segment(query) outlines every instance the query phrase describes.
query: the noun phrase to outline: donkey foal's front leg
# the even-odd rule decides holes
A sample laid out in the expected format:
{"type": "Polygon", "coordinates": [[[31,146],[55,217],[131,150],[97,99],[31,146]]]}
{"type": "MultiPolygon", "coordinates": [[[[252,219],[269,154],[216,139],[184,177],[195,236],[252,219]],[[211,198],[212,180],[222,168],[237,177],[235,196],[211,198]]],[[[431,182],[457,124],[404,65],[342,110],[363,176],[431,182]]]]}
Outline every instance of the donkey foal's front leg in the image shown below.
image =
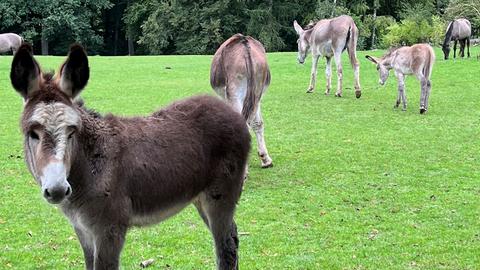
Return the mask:
{"type": "Polygon", "coordinates": [[[93,240],[90,235],[79,228],[75,226],[74,227],[75,231],[80,242],[84,255],[85,265],[85,269],[89,270],[93,270],[94,268],[94,245],[93,240]]]}
{"type": "Polygon", "coordinates": [[[398,80],[398,94],[397,101],[395,107],[399,107],[398,106],[400,102],[399,98],[400,99],[401,98],[403,105],[402,110],[405,111],[406,111],[407,103],[407,101],[405,93],[405,85],[404,81],[405,77],[402,73],[398,73],[396,72],[395,74],[398,80]]]}
{"type": "Polygon", "coordinates": [[[119,265],[120,255],[125,239],[126,232],[127,230],[126,226],[114,225],[109,225],[104,227],[102,231],[99,232],[95,239],[95,249],[94,270],[114,270],[119,269],[119,265]]]}
{"type": "Polygon", "coordinates": [[[317,67],[318,61],[320,56],[318,56],[312,55],[312,63],[311,78],[309,88],[307,89],[307,93],[313,93],[315,89],[316,80],[317,74],[317,67]]]}

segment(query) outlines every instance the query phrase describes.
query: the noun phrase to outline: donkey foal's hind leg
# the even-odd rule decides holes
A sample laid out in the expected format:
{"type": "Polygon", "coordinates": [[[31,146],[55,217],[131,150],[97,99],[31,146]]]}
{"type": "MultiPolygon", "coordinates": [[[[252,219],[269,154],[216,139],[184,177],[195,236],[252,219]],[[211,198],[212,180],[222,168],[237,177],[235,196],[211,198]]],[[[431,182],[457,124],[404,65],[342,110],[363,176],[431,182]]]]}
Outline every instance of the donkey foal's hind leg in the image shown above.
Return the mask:
{"type": "Polygon", "coordinates": [[[195,204],[200,214],[209,228],[212,234],[214,239],[217,258],[217,270],[238,270],[238,251],[239,243],[236,225],[233,219],[234,212],[236,203],[229,198],[225,198],[225,195],[222,195],[218,198],[214,198],[210,195],[206,193],[202,193],[195,204]]]}
{"type": "Polygon", "coordinates": [[[429,101],[429,97],[431,89],[431,81],[429,80],[427,80],[426,85],[425,103],[425,113],[428,109],[429,101]]]}
{"type": "Polygon", "coordinates": [[[420,104],[420,114],[422,114],[426,112],[427,108],[427,92],[428,86],[426,85],[430,83],[429,82],[425,77],[423,77],[420,79],[421,85],[420,104]]]}

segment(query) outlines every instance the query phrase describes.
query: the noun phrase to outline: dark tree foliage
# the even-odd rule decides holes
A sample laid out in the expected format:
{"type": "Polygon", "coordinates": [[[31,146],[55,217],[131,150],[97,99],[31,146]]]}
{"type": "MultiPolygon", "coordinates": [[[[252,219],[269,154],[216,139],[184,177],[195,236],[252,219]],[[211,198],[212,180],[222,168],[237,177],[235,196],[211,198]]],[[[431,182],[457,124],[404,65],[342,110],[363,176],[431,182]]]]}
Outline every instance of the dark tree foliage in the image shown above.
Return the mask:
{"type": "Polygon", "coordinates": [[[434,41],[441,37],[445,21],[458,17],[468,17],[472,22],[474,29],[478,29],[480,22],[478,11],[479,0],[261,0],[74,0],[0,0],[0,32],[14,32],[20,34],[35,47],[35,53],[65,54],[69,43],[76,41],[86,45],[89,53],[107,55],[146,54],[212,54],[224,40],[236,33],[251,35],[262,42],[268,51],[295,51],[297,37],[292,25],[294,19],[302,25],[322,19],[345,14],[352,16],[359,29],[359,49],[389,46],[394,43],[408,43],[412,41],[434,41]],[[423,33],[411,33],[410,29],[422,29],[423,33]]]}
{"type": "Polygon", "coordinates": [[[102,31],[104,30],[102,26],[102,11],[111,7],[109,0],[71,0],[67,1],[53,0],[38,0],[34,1],[26,0],[2,0],[0,3],[0,13],[2,17],[0,21],[0,32],[15,32],[23,36],[25,40],[33,44],[36,53],[40,53],[40,47],[42,47],[42,51],[54,54],[66,54],[69,44],[76,41],[85,45],[90,52],[95,53],[99,52],[103,45],[102,31]]]}

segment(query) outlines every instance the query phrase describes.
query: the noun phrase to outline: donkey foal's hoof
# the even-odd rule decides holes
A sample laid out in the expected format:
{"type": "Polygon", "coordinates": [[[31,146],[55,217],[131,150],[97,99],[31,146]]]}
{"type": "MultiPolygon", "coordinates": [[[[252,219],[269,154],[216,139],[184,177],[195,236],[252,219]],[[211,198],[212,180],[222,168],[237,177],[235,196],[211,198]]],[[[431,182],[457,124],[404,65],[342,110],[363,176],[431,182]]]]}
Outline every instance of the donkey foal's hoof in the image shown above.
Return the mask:
{"type": "Polygon", "coordinates": [[[314,89],[312,88],[308,88],[310,89],[307,89],[306,93],[313,93],[314,91],[314,89]]]}
{"type": "Polygon", "coordinates": [[[361,97],[361,91],[355,91],[355,94],[357,99],[361,97]]]}
{"type": "Polygon", "coordinates": [[[336,92],[335,97],[342,97],[342,94],[338,93],[337,94],[336,92]]]}
{"type": "Polygon", "coordinates": [[[273,167],[273,162],[270,161],[269,163],[263,164],[261,166],[262,169],[273,167]]]}
{"type": "Polygon", "coordinates": [[[420,114],[424,114],[427,110],[424,108],[420,108],[420,114]]]}

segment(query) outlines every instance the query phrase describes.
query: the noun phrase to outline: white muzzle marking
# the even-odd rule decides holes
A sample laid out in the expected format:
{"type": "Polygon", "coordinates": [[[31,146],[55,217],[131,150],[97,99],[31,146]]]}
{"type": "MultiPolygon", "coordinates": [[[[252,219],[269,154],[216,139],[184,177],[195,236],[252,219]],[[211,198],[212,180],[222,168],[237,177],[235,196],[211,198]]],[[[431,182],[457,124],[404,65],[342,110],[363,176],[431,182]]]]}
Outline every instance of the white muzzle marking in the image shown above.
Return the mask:
{"type": "Polygon", "coordinates": [[[61,202],[71,194],[71,187],[67,180],[66,170],[65,165],[61,162],[51,162],[44,168],[42,177],[41,178],[41,182],[43,194],[46,199],[50,203],[56,204],[61,202]]]}

